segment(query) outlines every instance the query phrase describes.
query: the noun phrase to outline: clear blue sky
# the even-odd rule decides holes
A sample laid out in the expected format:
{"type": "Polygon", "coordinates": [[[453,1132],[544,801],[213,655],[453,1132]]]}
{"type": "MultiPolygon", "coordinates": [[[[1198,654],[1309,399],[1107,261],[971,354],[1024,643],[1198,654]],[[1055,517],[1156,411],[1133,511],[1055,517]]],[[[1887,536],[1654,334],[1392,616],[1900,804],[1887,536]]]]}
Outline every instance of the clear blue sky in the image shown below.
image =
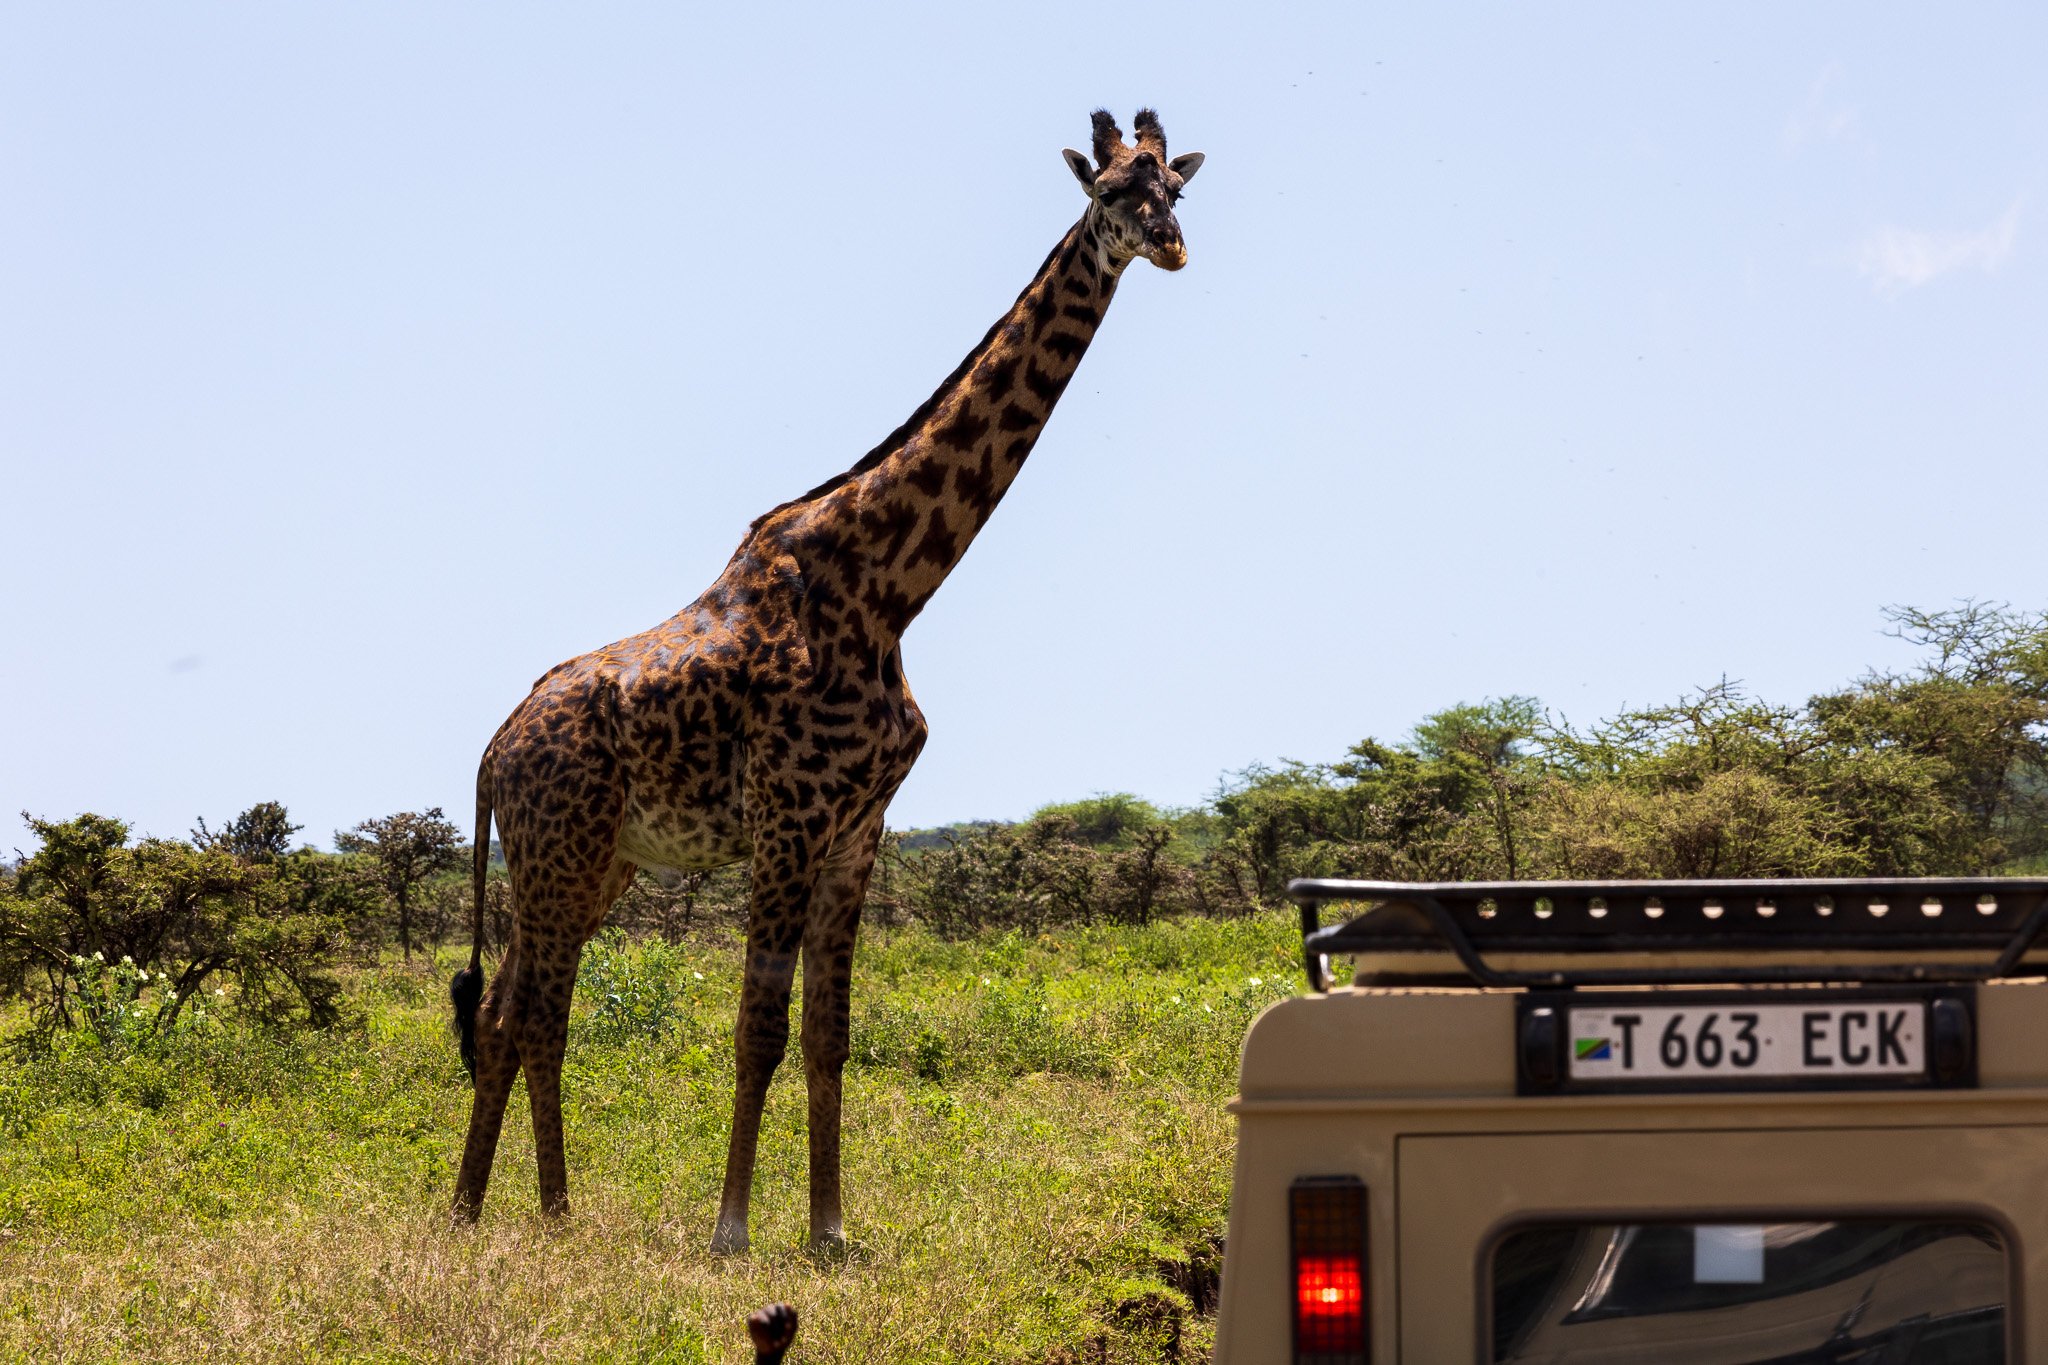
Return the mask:
{"type": "Polygon", "coordinates": [[[847,465],[912,410],[1005,306],[1082,205],[1059,149],[1086,145],[1088,111],[1158,106],[1173,150],[1209,153],[1181,211],[1192,263],[1176,277],[1136,265],[1027,471],[904,646],[934,736],[892,813],[898,826],[1002,816],[1102,789],[1190,804],[1249,761],[1328,757],[1457,701],[1524,692],[1581,721],[1730,675],[1791,702],[1908,655],[1882,635],[1881,605],[1977,597],[2048,606],[2042,475],[2047,416],[2048,12],[2037,6],[1605,4],[1038,11],[1035,7],[329,6],[13,6],[0,34],[0,812],[116,814],[160,835],[282,799],[320,843],[361,818],[439,803],[465,825],[482,744],[545,667],[674,613],[716,575],[751,517],[847,465]]]}

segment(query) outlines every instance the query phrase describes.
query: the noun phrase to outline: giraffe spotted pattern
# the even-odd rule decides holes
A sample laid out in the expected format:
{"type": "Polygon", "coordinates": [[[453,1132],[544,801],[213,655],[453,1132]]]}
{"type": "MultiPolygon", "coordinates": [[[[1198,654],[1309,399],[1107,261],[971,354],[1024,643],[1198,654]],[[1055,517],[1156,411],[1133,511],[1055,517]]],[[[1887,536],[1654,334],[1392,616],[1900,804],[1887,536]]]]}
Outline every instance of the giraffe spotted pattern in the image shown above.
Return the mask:
{"type": "Polygon", "coordinates": [[[478,774],[476,939],[470,965],[450,986],[476,1093],[453,1205],[458,1219],[474,1219],[482,1205],[511,1084],[525,1071],[545,1211],[568,1209],[559,1087],[571,996],[581,951],[638,868],[684,870],[748,861],[752,890],[737,1041],[734,1115],[714,1250],[744,1250],[757,1137],[767,1086],[787,1047],[789,1002],[799,958],[804,972],[801,1048],[809,1091],[810,1233],[814,1248],[843,1242],[840,1173],[841,1076],[848,1055],[849,983],[859,915],[888,804],[921,751],[927,728],[903,674],[898,642],[989,517],[1028,455],[1094,335],[1124,267],[1139,256],[1176,271],[1187,257],[1172,205],[1203,160],[1198,152],[1169,160],[1156,115],[1139,111],[1131,146],[1105,110],[1093,115],[1093,157],[1064,153],[1090,203],[1009,310],[911,418],[846,472],[756,520],[719,578],[695,602],[656,627],[560,664],[541,678],[488,744],[478,774]],[[482,887],[494,814],[512,882],[513,930],[504,960],[485,991],[481,963],[482,887]]]}

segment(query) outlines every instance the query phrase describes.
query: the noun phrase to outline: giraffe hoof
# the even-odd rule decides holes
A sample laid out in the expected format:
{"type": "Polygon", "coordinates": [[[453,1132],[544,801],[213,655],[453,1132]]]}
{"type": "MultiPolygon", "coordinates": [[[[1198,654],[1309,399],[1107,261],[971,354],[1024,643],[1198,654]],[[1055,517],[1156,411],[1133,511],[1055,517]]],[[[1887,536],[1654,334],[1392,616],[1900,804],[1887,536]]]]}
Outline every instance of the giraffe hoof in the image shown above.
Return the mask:
{"type": "Polygon", "coordinates": [[[851,1248],[843,1234],[837,1231],[813,1233],[808,1246],[808,1253],[813,1259],[831,1262],[842,1262],[848,1258],[851,1248]]]}
{"type": "Polygon", "coordinates": [[[744,1225],[733,1226],[722,1222],[717,1226],[710,1244],[710,1253],[715,1256],[731,1256],[744,1255],[748,1252],[750,1243],[748,1232],[744,1225]]]}

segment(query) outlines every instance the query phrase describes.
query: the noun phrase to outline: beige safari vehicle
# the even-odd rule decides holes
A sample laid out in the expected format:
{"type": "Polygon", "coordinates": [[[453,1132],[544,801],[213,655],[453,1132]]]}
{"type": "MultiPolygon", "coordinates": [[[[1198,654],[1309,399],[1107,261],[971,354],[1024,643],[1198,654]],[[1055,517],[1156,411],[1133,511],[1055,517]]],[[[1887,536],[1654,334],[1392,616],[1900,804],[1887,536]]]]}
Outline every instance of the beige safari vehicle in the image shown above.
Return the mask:
{"type": "Polygon", "coordinates": [[[1311,994],[1274,1004],[1252,1026],[1242,1052],[1236,1165],[1215,1358],[1220,1365],[1610,1362],[1641,1365],[1953,1365],[2048,1361],[2048,980],[2048,951],[2032,952],[2048,920],[2048,879],[1915,879],[1471,884],[1296,881],[1311,994]],[[1354,957],[1354,984],[1332,986],[1329,958],[1354,957]],[[1323,928],[1323,909],[1350,901],[1363,913],[1323,928]]]}

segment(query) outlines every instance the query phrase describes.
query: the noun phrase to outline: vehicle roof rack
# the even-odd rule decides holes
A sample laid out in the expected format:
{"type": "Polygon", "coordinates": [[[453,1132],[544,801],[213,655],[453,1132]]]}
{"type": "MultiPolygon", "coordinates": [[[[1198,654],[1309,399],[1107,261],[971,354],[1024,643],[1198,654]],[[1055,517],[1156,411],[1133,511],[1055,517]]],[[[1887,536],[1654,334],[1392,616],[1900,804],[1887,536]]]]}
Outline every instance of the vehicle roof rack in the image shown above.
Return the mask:
{"type": "Polygon", "coordinates": [[[1554,988],[1587,985],[1934,982],[1975,982],[2013,975],[2048,925],[2048,878],[1977,877],[1407,883],[1310,879],[1290,881],[1286,895],[1301,908],[1305,964],[1312,991],[1328,991],[1330,954],[1360,954],[1397,963],[1406,955],[1419,970],[1379,966],[1361,981],[1554,988]],[[1366,901],[1373,907],[1342,925],[1320,926],[1322,905],[1366,901]]]}

